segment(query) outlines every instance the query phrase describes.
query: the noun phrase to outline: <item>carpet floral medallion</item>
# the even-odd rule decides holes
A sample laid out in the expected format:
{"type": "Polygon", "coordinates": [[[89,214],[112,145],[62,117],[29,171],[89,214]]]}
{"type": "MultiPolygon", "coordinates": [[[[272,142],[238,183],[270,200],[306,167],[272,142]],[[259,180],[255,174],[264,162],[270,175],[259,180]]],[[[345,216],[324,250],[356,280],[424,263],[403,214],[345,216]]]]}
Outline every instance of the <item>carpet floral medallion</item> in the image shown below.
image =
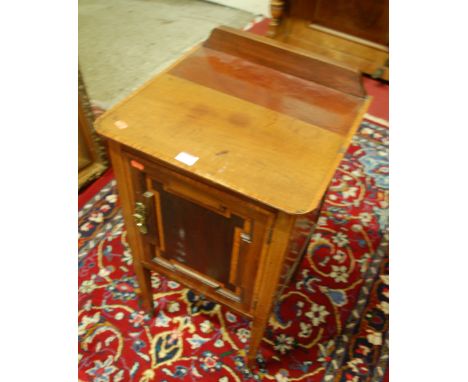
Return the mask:
{"type": "Polygon", "coordinates": [[[80,380],[97,382],[202,381],[222,382],[267,380],[280,381],[383,381],[388,363],[388,315],[389,311],[388,244],[388,129],[364,121],[331,182],[318,226],[298,271],[276,306],[258,356],[258,367],[252,371],[246,367],[245,358],[250,336],[250,321],[196,294],[178,283],[153,272],[152,279],[155,313],[153,319],[143,312],[137,298],[138,287],[132,266],[132,258],[119,206],[115,182],[113,178],[89,200],[79,212],[79,295],[78,320],[80,380]]]}

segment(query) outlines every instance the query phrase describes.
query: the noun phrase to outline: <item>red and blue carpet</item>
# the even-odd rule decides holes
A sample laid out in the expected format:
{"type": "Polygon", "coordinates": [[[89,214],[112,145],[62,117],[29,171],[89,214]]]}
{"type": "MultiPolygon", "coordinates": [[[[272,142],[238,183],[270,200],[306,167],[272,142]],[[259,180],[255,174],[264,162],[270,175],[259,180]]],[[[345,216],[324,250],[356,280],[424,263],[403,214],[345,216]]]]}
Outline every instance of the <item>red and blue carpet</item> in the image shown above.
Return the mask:
{"type": "Polygon", "coordinates": [[[258,358],[258,370],[251,371],[246,368],[245,356],[250,334],[249,321],[214,303],[204,299],[175,282],[154,273],[152,278],[156,317],[151,318],[139,308],[136,292],[137,285],[132,266],[132,259],[118,202],[115,182],[109,173],[92,191],[88,190],[79,213],[79,379],[96,382],[119,381],[215,381],[219,382],[264,380],[289,381],[380,381],[384,379],[388,362],[388,161],[388,128],[364,121],[339,167],[329,188],[319,224],[295,278],[284,292],[274,312],[258,358]]]}

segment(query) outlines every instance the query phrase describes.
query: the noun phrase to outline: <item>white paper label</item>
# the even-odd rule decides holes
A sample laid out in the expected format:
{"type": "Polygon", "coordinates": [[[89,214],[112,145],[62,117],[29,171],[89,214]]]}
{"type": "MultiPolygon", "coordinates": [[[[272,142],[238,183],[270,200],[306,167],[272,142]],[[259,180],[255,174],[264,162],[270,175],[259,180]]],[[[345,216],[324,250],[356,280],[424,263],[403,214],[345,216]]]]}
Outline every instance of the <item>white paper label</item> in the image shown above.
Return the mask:
{"type": "Polygon", "coordinates": [[[128,125],[125,121],[119,120],[117,121],[115,121],[114,124],[117,128],[122,129],[124,129],[128,127],[128,125]]]}
{"type": "Polygon", "coordinates": [[[191,166],[198,161],[199,157],[197,157],[185,152],[181,152],[174,158],[177,160],[189,166],[191,166]]]}

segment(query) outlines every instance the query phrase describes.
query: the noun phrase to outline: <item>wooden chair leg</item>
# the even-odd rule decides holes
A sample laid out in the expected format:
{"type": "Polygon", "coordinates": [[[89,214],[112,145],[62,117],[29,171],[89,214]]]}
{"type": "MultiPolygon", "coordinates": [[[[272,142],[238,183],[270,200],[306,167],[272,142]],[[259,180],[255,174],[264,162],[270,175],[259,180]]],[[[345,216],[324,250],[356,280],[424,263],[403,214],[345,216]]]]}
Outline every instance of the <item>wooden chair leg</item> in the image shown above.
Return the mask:
{"type": "Polygon", "coordinates": [[[284,11],[285,4],[285,0],[271,0],[270,3],[270,9],[272,16],[267,35],[270,37],[273,37],[277,35],[278,31],[279,24],[281,23],[281,19],[284,11]]]}

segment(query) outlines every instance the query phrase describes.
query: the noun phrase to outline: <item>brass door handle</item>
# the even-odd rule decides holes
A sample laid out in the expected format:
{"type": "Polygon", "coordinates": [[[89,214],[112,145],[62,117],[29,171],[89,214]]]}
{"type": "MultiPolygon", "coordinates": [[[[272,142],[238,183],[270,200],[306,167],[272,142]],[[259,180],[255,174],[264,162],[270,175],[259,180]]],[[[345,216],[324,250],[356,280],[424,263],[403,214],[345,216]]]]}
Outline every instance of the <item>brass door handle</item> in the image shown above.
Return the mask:
{"type": "Polygon", "coordinates": [[[135,207],[135,209],[133,215],[135,222],[136,225],[140,233],[145,234],[147,234],[148,231],[146,223],[146,215],[147,213],[145,204],[141,202],[136,202],[135,207]]]}

